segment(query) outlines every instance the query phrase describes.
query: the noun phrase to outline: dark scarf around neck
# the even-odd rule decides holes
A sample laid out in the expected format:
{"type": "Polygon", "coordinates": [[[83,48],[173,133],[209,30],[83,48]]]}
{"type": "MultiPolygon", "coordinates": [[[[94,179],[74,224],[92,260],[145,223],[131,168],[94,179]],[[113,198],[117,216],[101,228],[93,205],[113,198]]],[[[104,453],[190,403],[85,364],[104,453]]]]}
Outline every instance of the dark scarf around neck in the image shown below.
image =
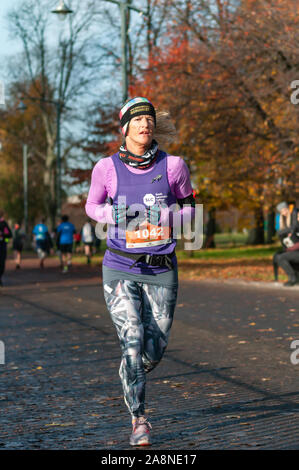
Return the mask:
{"type": "Polygon", "coordinates": [[[158,143],[153,139],[151,146],[144,155],[140,156],[141,155],[136,155],[129,151],[124,144],[120,147],[119,152],[119,156],[120,160],[129,165],[133,167],[141,169],[145,169],[149,167],[156,159],[158,154],[158,143]]]}

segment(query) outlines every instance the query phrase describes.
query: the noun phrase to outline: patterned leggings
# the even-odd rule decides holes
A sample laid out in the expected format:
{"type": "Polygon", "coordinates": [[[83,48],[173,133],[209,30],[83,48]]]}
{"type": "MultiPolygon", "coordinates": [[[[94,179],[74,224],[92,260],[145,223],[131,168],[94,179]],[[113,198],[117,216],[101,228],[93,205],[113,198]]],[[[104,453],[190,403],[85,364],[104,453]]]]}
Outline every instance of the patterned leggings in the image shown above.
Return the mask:
{"type": "Polygon", "coordinates": [[[153,369],[160,361],[167,346],[170,329],[172,324],[177,296],[177,286],[167,287],[126,280],[115,280],[104,284],[104,294],[107,307],[117,331],[122,351],[122,358],[119,373],[122,383],[124,394],[124,400],[132,416],[136,417],[144,415],[145,409],[145,374],[153,369]]]}

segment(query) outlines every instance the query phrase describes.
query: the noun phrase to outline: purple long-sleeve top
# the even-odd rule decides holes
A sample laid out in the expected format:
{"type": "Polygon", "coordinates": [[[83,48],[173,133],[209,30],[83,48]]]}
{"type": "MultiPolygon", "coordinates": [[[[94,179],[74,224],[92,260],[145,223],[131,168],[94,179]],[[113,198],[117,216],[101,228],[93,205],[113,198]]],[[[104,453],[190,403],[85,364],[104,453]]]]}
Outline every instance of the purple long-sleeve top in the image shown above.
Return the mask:
{"type": "MultiPolygon", "coordinates": [[[[117,177],[115,168],[111,157],[107,157],[99,160],[92,171],[91,184],[85,208],[87,215],[92,219],[98,222],[102,223],[115,224],[112,215],[112,206],[105,202],[107,196],[113,199],[117,188],[117,177]]],[[[182,158],[178,156],[173,156],[167,155],[167,175],[171,191],[177,199],[182,199],[188,196],[192,193],[192,189],[188,167],[182,158]]],[[[195,209],[190,207],[184,207],[178,211],[173,219],[169,218],[168,210],[162,207],[161,216],[161,225],[168,224],[171,220],[171,225],[175,226],[185,220],[189,220],[194,217],[195,209]]],[[[150,167],[145,170],[139,169],[126,165],[129,171],[136,174],[143,174],[153,169],[150,167]]]]}

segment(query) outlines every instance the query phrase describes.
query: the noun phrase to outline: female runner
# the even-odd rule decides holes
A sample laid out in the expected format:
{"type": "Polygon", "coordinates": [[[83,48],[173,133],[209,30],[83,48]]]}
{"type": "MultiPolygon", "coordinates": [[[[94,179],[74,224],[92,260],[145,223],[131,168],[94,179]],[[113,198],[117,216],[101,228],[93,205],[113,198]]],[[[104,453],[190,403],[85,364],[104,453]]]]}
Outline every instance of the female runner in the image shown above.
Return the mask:
{"type": "Polygon", "coordinates": [[[86,208],[87,215],[98,222],[108,224],[107,247],[103,261],[103,283],[105,300],[120,341],[122,356],[119,372],[123,387],[124,399],[132,418],[132,432],[129,443],[134,446],[150,445],[150,424],[145,415],[145,374],[151,371],[160,361],[166,348],[173,319],[177,296],[178,280],[173,226],[181,226],[183,219],[190,221],[196,212],[188,168],[183,159],[177,156],[172,156],[159,149],[156,137],[173,130],[168,113],[156,113],[154,106],[147,98],[137,97],[128,101],[120,110],[120,121],[124,142],[117,153],[109,157],[101,159],[94,167],[86,208]],[[180,209],[174,213],[173,209],[178,202],[180,209]]]}

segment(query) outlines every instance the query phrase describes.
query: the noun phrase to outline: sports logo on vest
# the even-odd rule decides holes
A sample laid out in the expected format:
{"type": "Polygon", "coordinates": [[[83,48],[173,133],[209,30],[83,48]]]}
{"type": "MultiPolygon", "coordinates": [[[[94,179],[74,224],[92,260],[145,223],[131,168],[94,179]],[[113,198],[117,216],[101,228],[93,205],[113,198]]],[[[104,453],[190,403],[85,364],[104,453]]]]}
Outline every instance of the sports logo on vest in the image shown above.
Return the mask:
{"type": "Polygon", "coordinates": [[[144,197],[143,198],[143,203],[147,206],[153,206],[155,203],[155,196],[153,194],[149,193],[147,195],[146,193],[144,197]]]}
{"type": "Polygon", "coordinates": [[[154,183],[156,180],[157,182],[161,180],[162,176],[160,173],[159,175],[158,175],[154,178],[152,179],[151,183],[154,183]]]}

